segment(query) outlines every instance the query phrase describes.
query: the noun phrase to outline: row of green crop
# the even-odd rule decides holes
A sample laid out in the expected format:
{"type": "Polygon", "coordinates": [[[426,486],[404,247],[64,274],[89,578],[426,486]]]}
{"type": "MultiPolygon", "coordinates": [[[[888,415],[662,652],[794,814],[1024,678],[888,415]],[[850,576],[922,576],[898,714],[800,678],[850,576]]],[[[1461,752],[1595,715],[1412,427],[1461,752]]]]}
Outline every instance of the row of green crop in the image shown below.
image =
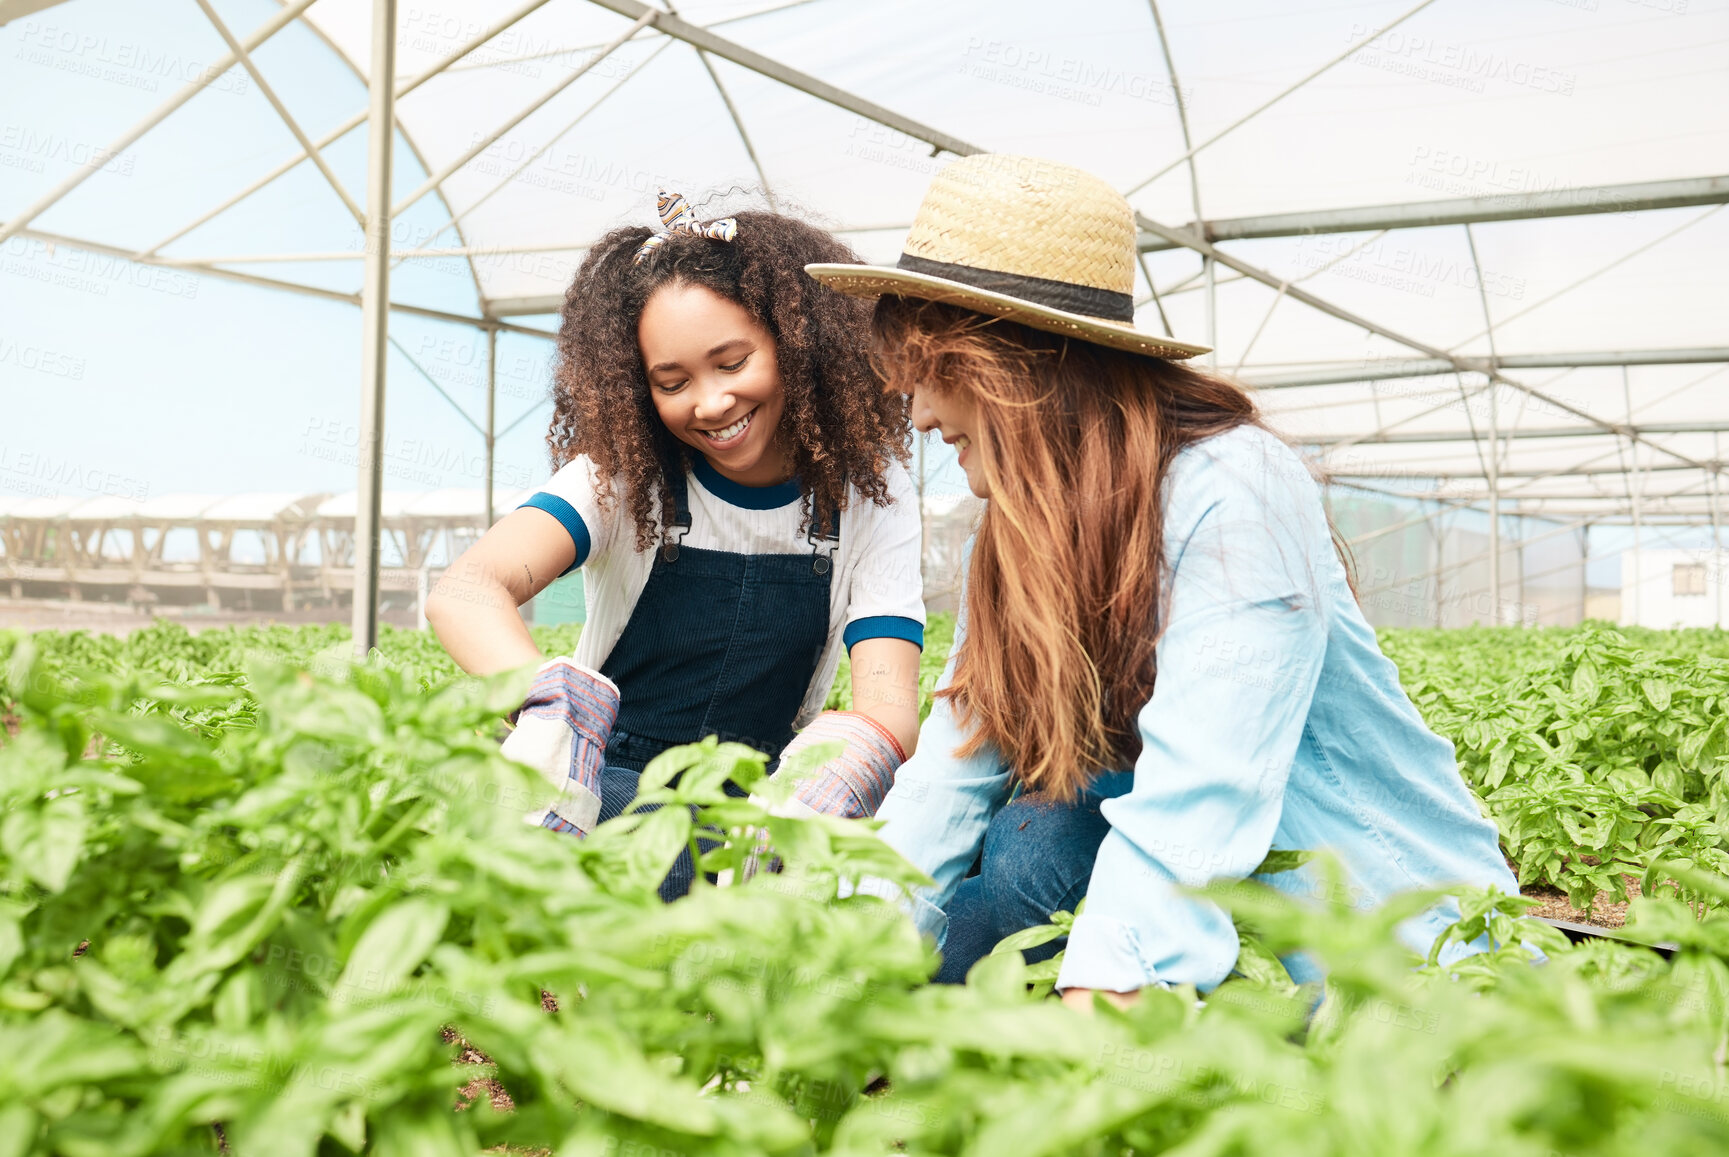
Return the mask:
{"type": "MultiPolygon", "coordinates": [[[[1720,771],[1729,755],[1729,631],[1621,629],[1592,624],[1577,629],[1388,630],[1381,641],[1429,725],[1455,743],[1462,772],[1499,826],[1522,883],[1558,887],[1583,909],[1601,892],[1625,900],[1625,875],[1657,877],[1652,865],[1664,860],[1729,872],[1729,796],[1720,771]]],[[[87,667],[146,672],[168,681],[231,676],[248,662],[265,659],[299,665],[346,664],[350,656],[349,632],[342,626],[233,628],[191,634],[176,624],[161,622],[126,637],[49,633],[37,636],[44,659],[53,668],[87,667]]],[[[457,670],[429,632],[384,629],[382,653],[413,684],[430,689],[454,677],[457,670]]],[[[921,708],[925,713],[952,640],[953,616],[934,615],[920,666],[921,708]]],[[[580,626],[570,625],[535,629],[536,639],[549,654],[572,651],[580,626]]],[[[850,706],[850,672],[844,658],[827,702],[832,709],[850,706]]],[[[10,650],[9,636],[0,632],[0,656],[10,650]]]]}
{"type": "MultiPolygon", "coordinates": [[[[524,679],[432,680],[428,651],[358,666],[341,661],[340,631],[283,665],[271,650],[293,651],[291,636],[10,641],[0,672],[9,736],[0,741],[0,1154],[1189,1154],[1721,1153],[1729,1145],[1729,917],[1698,919],[1678,901],[1636,900],[1634,929],[1678,942],[1673,963],[1641,947],[1601,943],[1572,950],[1509,918],[1519,901],[1473,894],[1458,936],[1489,930],[1503,949],[1449,970],[1421,966],[1393,937],[1395,924],[1431,898],[1411,897],[1374,914],[1327,902],[1347,889],[1318,886],[1315,905],[1295,905],[1257,884],[1215,893],[1256,937],[1245,974],[1196,1002],[1196,993],[1150,990],[1130,1009],[1084,1016],[1037,997],[1033,976],[1012,954],[992,956],[961,987],[928,986],[935,957],[894,906],[840,887],[864,874],[913,877],[862,822],[777,818],[720,790],[725,777],[762,790],[762,760],[714,745],[672,753],[646,775],[644,800],[699,807],[697,823],[765,831],[786,865],[726,889],[699,883],[689,899],[659,903],[654,884],[696,829],[685,806],[618,819],[581,842],[523,824],[545,790],[495,740],[498,716],[519,698],[524,679]],[[1302,947],[1329,970],[1327,997],[1293,989],[1270,955],[1302,947]],[[482,1075],[511,1098],[507,1112],[461,1090],[482,1075]],[[460,1065],[458,1034],[494,1063],[460,1065]],[[1520,940],[1544,943],[1550,959],[1538,968],[1520,940]]],[[[756,838],[709,853],[709,868],[732,866],[756,838]]]]}
{"type": "MultiPolygon", "coordinates": [[[[226,627],[192,633],[175,621],[161,619],[125,636],[78,632],[40,632],[34,637],[43,660],[52,668],[98,668],[147,672],[169,681],[203,678],[216,673],[240,671],[248,662],[266,660],[312,666],[321,660],[343,665],[352,657],[351,634],[345,625],[226,627]]],[[[393,666],[424,687],[432,687],[458,675],[456,666],[430,632],[399,629],[383,625],[378,649],[393,666]]],[[[920,664],[921,707],[928,714],[930,695],[948,657],[954,628],[954,616],[931,614],[920,664]]],[[[581,629],[580,623],[531,628],[536,644],[547,654],[572,654],[581,629]]],[[[827,705],[830,709],[849,709],[851,704],[850,665],[843,653],[827,705]]],[[[8,653],[24,633],[0,631],[0,658],[8,653]]]]}
{"type": "MultiPolygon", "coordinates": [[[[26,638],[31,639],[39,661],[51,671],[90,670],[137,673],[171,683],[239,673],[250,663],[273,662],[317,669],[321,664],[343,671],[353,657],[352,638],[347,624],[277,625],[211,628],[194,633],[174,620],[158,619],[148,626],[122,636],[85,631],[28,633],[0,630],[0,661],[26,638]]],[[[380,628],[379,651],[412,684],[429,689],[458,676],[458,669],[430,631],[406,630],[385,625],[380,628]]],[[[580,623],[531,628],[536,643],[546,654],[571,654],[581,631],[580,623]]]]}
{"type": "MultiPolygon", "coordinates": [[[[1723,773],[1729,754],[1729,648],[1729,633],[1717,631],[1619,631],[1590,624],[1567,630],[1386,631],[1381,642],[1429,725],[1455,743],[1462,772],[1497,823],[1522,883],[1544,883],[1566,891],[1575,907],[1587,908],[1600,891],[1625,900],[1624,874],[1643,878],[1646,889],[1667,884],[1660,864],[1675,863],[1729,873],[1729,785],[1723,773]]],[[[1709,895],[1682,888],[1682,894],[1698,902],[1716,903],[1709,895]]]]}
{"type": "MultiPolygon", "coordinates": [[[[1615,630],[1596,624],[1574,629],[1388,630],[1381,641],[1429,725],[1456,744],[1462,772],[1499,826],[1522,883],[1558,887],[1583,909],[1601,892],[1625,900],[1625,875],[1657,877],[1652,865],[1668,860],[1729,872],[1729,791],[1720,772],[1729,751],[1729,631],[1615,630]]],[[[345,666],[350,656],[349,635],[342,626],[233,628],[191,634],[176,624],[161,622],[126,637],[43,633],[37,642],[51,668],[88,667],[147,672],[168,681],[230,676],[252,660],[345,666]]],[[[414,684],[430,689],[456,676],[457,670],[429,632],[384,629],[382,654],[414,684]]],[[[952,615],[932,615],[919,673],[922,711],[946,660],[954,627],[952,615]]],[[[549,654],[572,651],[580,626],[536,628],[536,639],[549,654]]],[[[850,672],[844,658],[827,702],[832,709],[850,706],[850,672]]],[[[0,635],[0,656],[16,636],[0,635]]]]}

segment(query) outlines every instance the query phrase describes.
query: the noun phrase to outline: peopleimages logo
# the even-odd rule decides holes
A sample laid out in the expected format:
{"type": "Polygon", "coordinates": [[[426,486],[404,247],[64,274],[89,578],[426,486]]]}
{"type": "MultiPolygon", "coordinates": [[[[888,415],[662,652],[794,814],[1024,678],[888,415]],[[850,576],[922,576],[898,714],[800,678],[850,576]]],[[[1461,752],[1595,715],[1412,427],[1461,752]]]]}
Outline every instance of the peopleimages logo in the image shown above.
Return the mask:
{"type": "MultiPolygon", "coordinates": [[[[422,438],[405,438],[387,432],[379,449],[385,475],[437,489],[449,485],[452,478],[484,479],[487,473],[485,450],[430,441],[422,438]]],[[[359,427],[350,421],[312,417],[307,420],[299,453],[314,459],[357,468],[366,456],[361,447],[359,427]]],[[[494,485],[508,489],[526,489],[540,479],[538,469],[500,459],[493,462],[494,485]]]]}
{"type": "Polygon", "coordinates": [[[1433,297],[1437,285],[1444,284],[1519,301],[1526,295],[1527,279],[1491,267],[1478,268],[1472,261],[1458,256],[1430,253],[1408,244],[1392,244],[1381,240],[1355,244],[1350,237],[1302,237],[1296,259],[1297,264],[1341,277],[1349,277],[1433,297]]]}
{"type": "Polygon", "coordinates": [[[1346,41],[1354,43],[1372,38],[1346,58],[1353,63],[1481,94],[1490,81],[1570,97],[1577,81],[1577,74],[1464,44],[1440,40],[1395,29],[1383,32],[1374,26],[1353,23],[1346,41]]]}
{"type": "Polygon", "coordinates": [[[58,162],[81,168],[91,168],[126,176],[132,175],[136,158],[132,153],[115,154],[102,146],[74,140],[55,133],[43,133],[15,124],[6,124],[0,131],[0,166],[21,168],[36,172],[45,172],[46,162],[58,162]]]}
{"type": "Polygon", "coordinates": [[[36,21],[26,21],[21,28],[21,44],[15,58],[40,66],[70,72],[152,92],[158,91],[162,81],[177,83],[201,82],[212,91],[244,94],[250,90],[250,76],[236,66],[222,69],[174,51],[36,21]]]}
{"type": "Polygon", "coordinates": [[[184,271],[136,263],[120,258],[22,236],[13,236],[0,245],[0,272],[97,296],[107,296],[111,287],[118,284],[187,299],[196,299],[201,282],[198,276],[184,271]]]}
{"type": "Polygon", "coordinates": [[[0,490],[45,497],[80,492],[91,496],[100,495],[143,501],[149,497],[149,483],[98,467],[93,467],[44,452],[20,449],[6,443],[0,443],[0,490]]]}
{"type": "Polygon", "coordinates": [[[8,366],[74,380],[83,380],[86,366],[86,359],[49,348],[20,342],[0,335],[0,367],[8,366]]]}
{"type": "MultiPolygon", "coordinates": [[[[1176,92],[1163,74],[1131,71],[1008,41],[969,37],[959,72],[977,79],[984,80],[1090,106],[1099,106],[1107,95],[1171,106],[1176,103],[1176,92]]],[[[1192,91],[1185,89],[1184,98],[1192,98],[1192,91]]]]}

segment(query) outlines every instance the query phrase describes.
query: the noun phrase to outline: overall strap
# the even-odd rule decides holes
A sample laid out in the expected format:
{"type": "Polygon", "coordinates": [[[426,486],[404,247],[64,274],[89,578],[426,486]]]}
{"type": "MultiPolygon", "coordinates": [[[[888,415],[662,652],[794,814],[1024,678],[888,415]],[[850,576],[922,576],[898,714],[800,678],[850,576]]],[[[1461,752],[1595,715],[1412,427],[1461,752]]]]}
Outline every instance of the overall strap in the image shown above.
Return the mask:
{"type": "Polygon", "coordinates": [[[681,462],[675,460],[669,463],[663,461],[663,469],[673,496],[674,506],[674,516],[671,530],[663,534],[660,556],[663,561],[670,563],[677,561],[681,540],[690,532],[692,521],[688,499],[687,483],[681,462]]]}
{"type": "MultiPolygon", "coordinates": [[[[814,503],[807,501],[807,511],[811,511],[810,528],[807,533],[807,540],[812,546],[813,561],[812,566],[813,574],[827,575],[832,568],[832,559],[838,548],[840,533],[840,511],[834,511],[819,525],[814,512],[814,503]]],[[[843,476],[843,492],[846,481],[843,476]]]]}

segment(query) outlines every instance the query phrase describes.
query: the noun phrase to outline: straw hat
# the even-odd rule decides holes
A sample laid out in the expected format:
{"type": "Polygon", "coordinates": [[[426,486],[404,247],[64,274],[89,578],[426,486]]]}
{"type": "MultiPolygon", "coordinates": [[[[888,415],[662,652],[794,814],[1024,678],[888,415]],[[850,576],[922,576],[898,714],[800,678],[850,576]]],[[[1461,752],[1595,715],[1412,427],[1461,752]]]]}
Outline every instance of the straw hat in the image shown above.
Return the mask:
{"type": "Polygon", "coordinates": [[[938,174],[921,203],[896,267],[831,264],[806,265],[809,275],[846,294],[870,297],[886,293],[948,303],[1118,349],[1169,359],[1187,359],[1209,349],[1136,329],[1133,319],[1133,293],[1137,248],[1133,212],[1124,197],[1103,180],[1083,170],[1040,158],[982,153],[955,161],[938,174]]]}

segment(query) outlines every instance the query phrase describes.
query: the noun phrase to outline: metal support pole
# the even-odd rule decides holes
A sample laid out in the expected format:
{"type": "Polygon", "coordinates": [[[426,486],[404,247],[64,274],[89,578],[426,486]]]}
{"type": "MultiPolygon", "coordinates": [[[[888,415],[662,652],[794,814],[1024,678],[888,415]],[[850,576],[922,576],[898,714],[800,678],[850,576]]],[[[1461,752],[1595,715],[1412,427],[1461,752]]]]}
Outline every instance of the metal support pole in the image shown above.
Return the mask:
{"type": "Polygon", "coordinates": [[[915,488],[922,515],[926,481],[926,451],[927,435],[923,432],[917,432],[915,436],[917,441],[916,462],[917,475],[915,488]]]}
{"type": "Polygon", "coordinates": [[[914,431],[917,442],[917,473],[915,484],[920,526],[920,544],[921,576],[923,573],[924,561],[930,548],[930,538],[928,526],[929,519],[925,503],[926,477],[926,445],[928,438],[927,433],[914,431]]]}
{"type": "MultiPolygon", "coordinates": [[[[1473,232],[1467,223],[1465,230],[1476,277],[1489,347],[1489,452],[1486,462],[1490,526],[1489,533],[1489,571],[1492,623],[1499,626],[1503,620],[1501,575],[1499,474],[1501,463],[1500,429],[1498,407],[1498,360],[1493,319],[1490,313],[1473,232]]],[[[1521,573],[1521,601],[1523,596],[1521,573]]]]}
{"type": "Polygon", "coordinates": [[[497,335],[495,330],[489,330],[487,334],[488,357],[485,432],[485,476],[483,481],[485,514],[485,528],[490,529],[495,520],[494,493],[495,451],[496,441],[495,426],[496,404],[496,353],[497,335]]]}
{"type": "Polygon", "coordinates": [[[1209,346],[1213,347],[1208,356],[1210,368],[1217,369],[1218,363],[1216,318],[1217,320],[1215,263],[1212,257],[1203,255],[1203,268],[1205,279],[1206,305],[1206,326],[1209,346]]]}
{"type": "Polygon", "coordinates": [[[1501,620],[1500,609],[1501,588],[1500,579],[1500,527],[1498,386],[1491,381],[1489,391],[1489,453],[1487,457],[1488,512],[1489,518],[1489,585],[1491,593],[1490,611],[1492,625],[1499,625],[1501,620]]]}
{"type": "MultiPolygon", "coordinates": [[[[1441,577],[1444,563],[1444,528],[1440,521],[1444,514],[1444,510],[1438,508],[1430,524],[1434,549],[1434,564],[1432,572],[1434,610],[1433,625],[1438,628],[1444,626],[1441,577]]],[[[1424,581],[1432,581],[1426,577],[1424,581]]]]}
{"type": "Polygon", "coordinates": [[[1514,524],[1515,557],[1517,576],[1517,586],[1515,608],[1520,626],[1526,625],[1527,619],[1526,596],[1526,565],[1523,532],[1525,526],[1523,518],[1516,513],[1514,524]]]}
{"type": "Polygon", "coordinates": [[[1631,449],[1633,461],[1633,494],[1631,508],[1633,535],[1633,566],[1634,576],[1632,592],[1632,612],[1631,625],[1641,625],[1641,613],[1643,576],[1642,557],[1642,502],[1644,481],[1639,477],[1638,448],[1635,444],[1631,449]]]}
{"type": "Polygon", "coordinates": [[[1710,509],[1712,529],[1712,563],[1709,571],[1714,591],[1715,611],[1715,626],[1721,630],[1723,623],[1723,591],[1725,576],[1724,556],[1721,539],[1721,522],[1719,496],[1721,481],[1721,464],[1720,435],[1713,432],[1713,452],[1714,468],[1710,474],[1710,509]]]}
{"type": "Polygon", "coordinates": [[[362,293],[362,384],[355,528],[352,630],[355,654],[363,659],[377,642],[380,561],[383,427],[388,347],[391,176],[394,127],[394,70],[397,0],[373,0],[371,67],[368,76],[370,104],[367,179],[366,239],[362,293]]]}
{"type": "Polygon", "coordinates": [[[1579,624],[1583,624],[1588,616],[1588,581],[1589,535],[1590,524],[1588,523],[1581,528],[1580,537],[1579,624]]]}
{"type": "MultiPolygon", "coordinates": [[[[1641,522],[1644,482],[1639,476],[1639,444],[1629,438],[1632,473],[1631,514],[1634,539],[1633,559],[1632,614],[1630,625],[1641,625],[1641,613],[1643,576],[1642,557],[1642,529],[1641,522]]],[[[1631,425],[1633,412],[1627,368],[1622,366],[1622,373],[1627,422],[1631,425]]],[[[1627,620],[1627,607],[1622,607],[1622,619],[1627,620]]],[[[1623,591],[1628,586],[1623,578],[1623,591]]]]}

